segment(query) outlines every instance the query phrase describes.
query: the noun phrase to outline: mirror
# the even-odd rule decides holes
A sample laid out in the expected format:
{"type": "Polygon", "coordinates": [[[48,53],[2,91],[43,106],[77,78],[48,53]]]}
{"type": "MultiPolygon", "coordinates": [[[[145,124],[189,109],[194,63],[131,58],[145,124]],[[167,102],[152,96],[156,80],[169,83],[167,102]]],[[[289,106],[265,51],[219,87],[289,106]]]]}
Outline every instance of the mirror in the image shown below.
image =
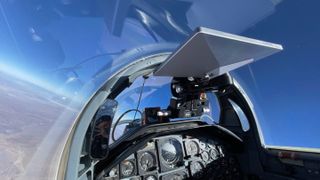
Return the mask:
{"type": "Polygon", "coordinates": [[[109,148],[109,143],[110,131],[112,123],[118,104],[118,102],[114,100],[110,99],[106,99],[105,101],[99,108],[95,115],[93,120],[91,124],[91,129],[89,147],[89,153],[91,157],[91,158],[100,160],[105,158],[108,156],[109,148]]]}

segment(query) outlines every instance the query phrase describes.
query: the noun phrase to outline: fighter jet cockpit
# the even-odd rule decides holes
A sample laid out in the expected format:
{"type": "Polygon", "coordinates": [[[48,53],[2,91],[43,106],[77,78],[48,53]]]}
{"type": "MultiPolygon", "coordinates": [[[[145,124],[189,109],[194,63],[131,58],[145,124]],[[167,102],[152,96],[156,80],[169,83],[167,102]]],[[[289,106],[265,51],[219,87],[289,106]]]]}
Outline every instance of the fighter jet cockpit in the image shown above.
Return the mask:
{"type": "Polygon", "coordinates": [[[169,55],[158,54],[144,58],[128,66],[117,74],[109,79],[88,105],[87,109],[80,118],[89,119],[86,133],[82,145],[78,169],[78,177],[86,179],[109,180],[114,179],[176,180],[189,179],[258,179],[262,177],[269,179],[285,179],[290,175],[292,168],[297,168],[295,177],[303,177],[307,175],[302,171],[304,167],[296,167],[295,154],[289,152],[270,150],[263,146],[259,135],[260,131],[258,122],[256,124],[254,109],[250,100],[237,81],[228,72],[283,50],[281,45],[266,42],[230,34],[206,28],[198,28],[191,37],[174,52],[169,55]]]}
{"type": "MultiPolygon", "coordinates": [[[[160,77],[144,75],[137,78],[129,87],[124,90],[113,100],[108,99],[96,115],[96,119],[112,119],[112,123],[103,128],[111,128],[108,133],[98,128],[93,131],[94,142],[91,146],[91,155],[99,157],[104,152],[100,142],[109,143],[108,158],[97,163],[95,168],[98,173],[96,179],[146,179],[150,180],[157,179],[185,179],[189,178],[198,179],[222,178],[226,176],[230,179],[239,179],[241,175],[238,161],[232,153],[241,147],[242,138],[219,125],[220,106],[216,94],[225,94],[232,90],[227,88],[227,84],[218,85],[214,81],[229,83],[230,79],[226,76],[219,77],[212,82],[196,78],[182,78],[160,77]],[[114,108],[113,118],[107,117],[105,110],[114,108]],[[100,138],[104,132],[107,139],[100,138]]],[[[95,127],[103,127],[102,123],[95,127]]],[[[240,129],[242,125],[238,124],[240,129]]]]}

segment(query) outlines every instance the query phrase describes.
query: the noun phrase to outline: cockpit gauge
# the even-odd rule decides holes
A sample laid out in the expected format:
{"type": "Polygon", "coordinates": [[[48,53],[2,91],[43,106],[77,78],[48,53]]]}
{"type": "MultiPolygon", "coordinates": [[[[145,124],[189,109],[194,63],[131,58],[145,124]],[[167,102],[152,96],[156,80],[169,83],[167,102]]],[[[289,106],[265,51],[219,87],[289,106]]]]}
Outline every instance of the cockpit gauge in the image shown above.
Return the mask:
{"type": "Polygon", "coordinates": [[[191,156],[199,154],[199,146],[197,142],[193,140],[189,141],[188,141],[185,143],[187,155],[193,155],[191,156]]]}
{"type": "Polygon", "coordinates": [[[203,151],[201,154],[201,156],[202,160],[206,162],[206,163],[210,161],[210,156],[208,152],[207,151],[203,151]]]}
{"type": "Polygon", "coordinates": [[[154,167],[156,167],[156,160],[154,155],[150,152],[147,151],[142,153],[139,160],[140,166],[143,171],[148,171],[153,170],[154,167]]]}
{"type": "Polygon", "coordinates": [[[203,175],[202,174],[201,172],[204,167],[204,166],[201,162],[197,161],[193,161],[192,163],[191,161],[190,168],[190,172],[192,176],[193,177],[195,178],[199,178],[203,175]]]}
{"type": "Polygon", "coordinates": [[[120,169],[122,177],[128,177],[134,175],[135,169],[135,163],[133,161],[129,160],[126,160],[122,162],[120,166],[120,169]]]}
{"type": "Polygon", "coordinates": [[[210,153],[210,155],[211,159],[216,160],[219,158],[219,151],[214,148],[212,148],[209,153],[210,153]]]}
{"type": "Polygon", "coordinates": [[[178,140],[171,138],[161,146],[161,156],[167,165],[174,166],[180,159],[182,151],[180,142],[178,140]]]}
{"type": "Polygon", "coordinates": [[[137,176],[135,177],[125,178],[125,180],[142,180],[141,177],[137,176]]]}
{"type": "Polygon", "coordinates": [[[109,176],[112,177],[119,175],[118,174],[118,167],[116,167],[112,168],[109,172],[109,176]]]}
{"type": "Polygon", "coordinates": [[[200,141],[199,144],[200,148],[202,149],[206,149],[206,147],[207,147],[205,142],[200,141]]]}
{"type": "Polygon", "coordinates": [[[143,179],[148,180],[157,180],[157,177],[153,175],[148,175],[150,176],[147,176],[143,179]]]}
{"type": "Polygon", "coordinates": [[[156,142],[158,150],[159,159],[160,167],[161,172],[166,172],[178,167],[182,166],[184,162],[183,160],[184,154],[182,143],[182,137],[177,135],[175,136],[171,136],[163,138],[159,138],[156,142]]]}
{"type": "Polygon", "coordinates": [[[184,171],[179,171],[171,173],[170,173],[163,176],[162,177],[161,179],[164,180],[181,180],[188,179],[188,174],[184,171]]]}

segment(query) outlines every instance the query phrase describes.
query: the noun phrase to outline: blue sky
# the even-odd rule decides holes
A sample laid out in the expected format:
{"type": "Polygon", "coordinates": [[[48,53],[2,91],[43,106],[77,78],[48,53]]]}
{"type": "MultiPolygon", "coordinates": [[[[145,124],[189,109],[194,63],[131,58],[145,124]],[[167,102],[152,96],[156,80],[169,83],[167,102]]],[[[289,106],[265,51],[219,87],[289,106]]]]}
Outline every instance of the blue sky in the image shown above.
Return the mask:
{"type": "Polygon", "coordinates": [[[267,144],[294,146],[320,147],[319,135],[320,119],[320,108],[319,104],[320,96],[320,53],[319,55],[320,48],[319,44],[320,38],[320,12],[318,8],[320,5],[319,1],[298,1],[285,1],[278,6],[275,13],[243,33],[242,35],[278,43],[283,45],[284,51],[259,62],[257,62],[236,72],[247,85],[251,92],[256,98],[259,108],[264,112],[260,114],[262,127],[263,127],[267,144]]]}

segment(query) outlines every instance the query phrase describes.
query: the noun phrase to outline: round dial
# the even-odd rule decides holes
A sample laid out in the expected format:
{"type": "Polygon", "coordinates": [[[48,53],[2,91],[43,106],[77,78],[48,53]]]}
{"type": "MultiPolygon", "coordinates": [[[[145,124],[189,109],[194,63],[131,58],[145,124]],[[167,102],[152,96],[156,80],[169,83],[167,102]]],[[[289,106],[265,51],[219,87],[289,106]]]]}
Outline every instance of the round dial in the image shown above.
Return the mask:
{"type": "Polygon", "coordinates": [[[198,146],[197,142],[193,141],[190,141],[186,143],[186,150],[188,155],[195,155],[199,153],[199,144],[198,146]]]}
{"type": "Polygon", "coordinates": [[[170,167],[175,167],[177,164],[181,159],[183,157],[181,144],[180,143],[178,140],[171,138],[172,139],[168,139],[164,144],[163,143],[160,150],[162,159],[164,160],[165,164],[166,164],[170,167]]]}
{"type": "Polygon", "coordinates": [[[201,155],[202,159],[206,162],[208,162],[210,160],[210,156],[208,152],[204,151],[203,151],[201,155]]]}
{"type": "Polygon", "coordinates": [[[200,178],[202,175],[201,170],[202,172],[203,167],[204,167],[202,163],[197,161],[193,161],[192,163],[191,161],[190,168],[191,175],[195,178],[200,178]]]}
{"type": "Polygon", "coordinates": [[[199,143],[200,145],[201,150],[202,149],[206,149],[206,145],[207,146],[205,142],[200,141],[199,143]]]}
{"type": "Polygon", "coordinates": [[[185,172],[174,172],[176,173],[168,174],[162,177],[162,180],[183,180],[188,178],[187,173],[185,172]]]}
{"type": "Polygon", "coordinates": [[[181,173],[183,174],[174,174],[172,178],[174,180],[183,180],[187,178],[187,174],[185,173],[181,173]]]}
{"type": "Polygon", "coordinates": [[[121,171],[121,174],[126,177],[130,176],[134,174],[135,166],[133,162],[129,160],[126,160],[122,162],[120,167],[121,171]]]}
{"type": "Polygon", "coordinates": [[[157,179],[154,175],[150,175],[145,178],[147,180],[157,180],[157,179]]]}
{"type": "Polygon", "coordinates": [[[111,169],[109,173],[109,176],[113,177],[111,176],[117,176],[118,175],[118,171],[117,167],[115,167],[111,169]]]}
{"type": "Polygon", "coordinates": [[[217,160],[219,157],[219,152],[214,148],[210,150],[210,156],[213,160],[217,160]]]}
{"type": "Polygon", "coordinates": [[[142,154],[139,161],[141,169],[144,171],[146,171],[150,170],[157,165],[156,164],[155,156],[149,152],[145,152],[143,153],[142,154]]]}

